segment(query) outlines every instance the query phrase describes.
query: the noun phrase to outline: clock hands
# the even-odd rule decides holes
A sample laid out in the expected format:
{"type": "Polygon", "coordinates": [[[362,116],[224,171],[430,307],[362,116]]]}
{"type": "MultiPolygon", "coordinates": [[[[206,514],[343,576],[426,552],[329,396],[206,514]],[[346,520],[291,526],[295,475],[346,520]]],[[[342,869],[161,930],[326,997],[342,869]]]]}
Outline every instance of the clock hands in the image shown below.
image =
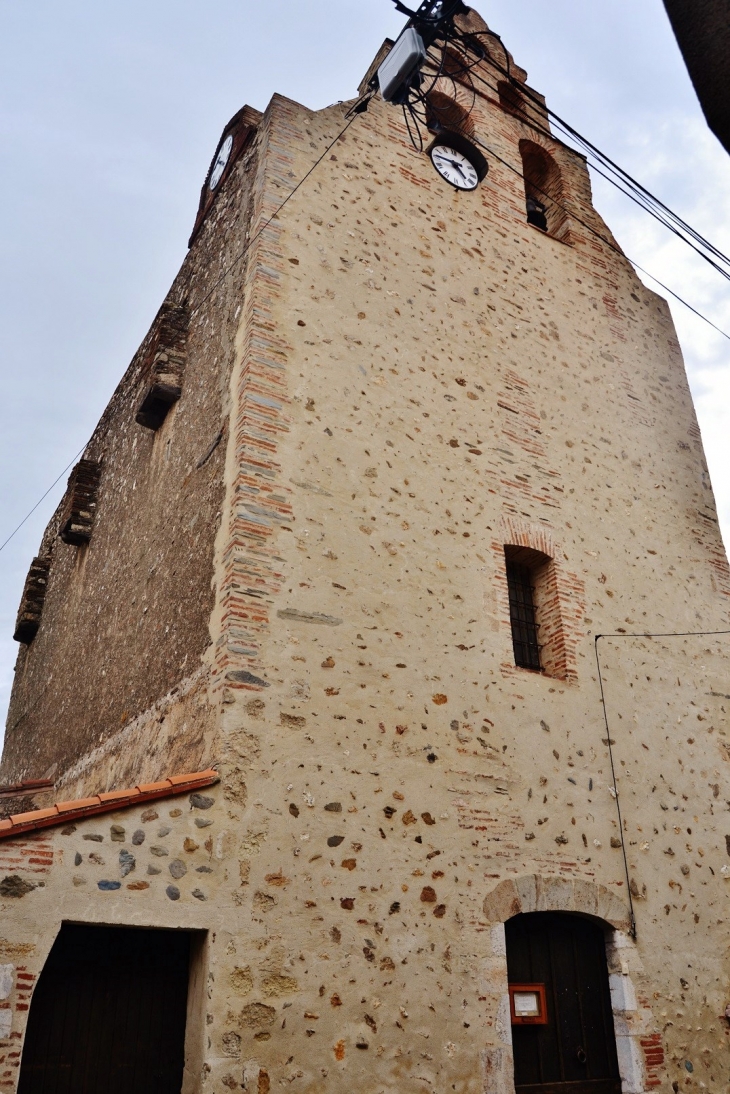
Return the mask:
{"type": "Polygon", "coordinates": [[[456,168],[459,172],[463,174],[460,164],[457,161],[447,157],[442,154],[439,154],[439,159],[443,162],[448,164],[456,168]]]}
{"type": "Polygon", "coordinates": [[[439,158],[441,162],[449,165],[458,171],[462,178],[467,179],[467,176],[462,167],[459,161],[441,155],[439,158]]]}
{"type": "Polygon", "coordinates": [[[461,189],[471,189],[478,183],[478,175],[472,163],[457,150],[443,147],[432,149],[432,161],[442,175],[453,185],[461,189]]]}

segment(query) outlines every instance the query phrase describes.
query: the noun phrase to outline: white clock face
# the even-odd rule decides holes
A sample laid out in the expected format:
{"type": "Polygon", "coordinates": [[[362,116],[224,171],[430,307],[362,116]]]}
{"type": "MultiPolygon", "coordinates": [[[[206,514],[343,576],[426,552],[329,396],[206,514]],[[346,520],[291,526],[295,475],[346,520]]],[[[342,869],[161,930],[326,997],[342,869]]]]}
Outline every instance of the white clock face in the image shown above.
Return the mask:
{"type": "Polygon", "coordinates": [[[219,150],[212,168],[209,183],[210,191],[214,190],[221,178],[229,159],[233,144],[233,138],[230,134],[221,146],[219,150]]]}
{"type": "Polygon", "coordinates": [[[479,180],[477,172],[474,166],[464,154],[446,145],[435,145],[430,153],[433,164],[439,174],[448,182],[455,187],[462,190],[473,190],[478,186],[479,180]]]}

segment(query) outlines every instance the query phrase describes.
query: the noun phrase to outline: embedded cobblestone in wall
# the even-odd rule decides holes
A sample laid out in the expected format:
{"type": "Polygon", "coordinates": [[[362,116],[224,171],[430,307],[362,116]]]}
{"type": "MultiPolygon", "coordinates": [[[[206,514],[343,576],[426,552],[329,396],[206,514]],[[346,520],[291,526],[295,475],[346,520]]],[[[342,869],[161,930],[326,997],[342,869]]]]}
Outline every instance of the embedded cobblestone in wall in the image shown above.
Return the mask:
{"type": "MultiPolygon", "coordinates": [[[[212,805],[185,799],[86,822],[48,837],[54,863],[36,874],[16,846],[4,874],[31,887],[0,898],[0,962],[15,962],[7,947],[30,946],[23,968],[38,976],[61,917],[207,930],[205,1038],[188,1090],[414,1091],[510,1092],[513,1072],[503,920],[523,911],[554,910],[594,916],[605,926],[615,1028],[626,1091],[724,1090],[728,1032],[720,1018],[730,997],[725,930],[728,865],[727,645],[721,637],[653,639],[629,635],[726,629],[730,584],[690,395],[667,305],[640,284],[628,263],[577,221],[612,239],[592,207],[585,163],[559,143],[529,134],[554,155],[570,210],[561,241],[525,224],[523,181],[496,161],[474,194],[452,192],[411,147],[398,112],[374,100],[255,243],[224,310],[231,379],[218,455],[226,486],[213,557],[212,645],[177,694],[161,690],[121,729],[115,706],[98,751],[80,749],[61,777],[81,793],[96,775],[128,786],[119,773],[197,750],[221,766],[212,805]],[[504,545],[527,546],[552,560],[545,625],[552,654],[544,674],[514,666],[504,565],[504,545]],[[596,668],[596,634],[626,635],[599,642],[614,773],[596,668]],[[631,899],[639,934],[629,939],[631,899]]],[[[269,217],[344,124],[345,105],[314,113],[277,95],[259,125],[257,151],[239,165],[251,196],[251,222],[243,227],[235,201],[214,204],[210,232],[240,243],[269,217]]],[[[518,166],[525,125],[495,92],[476,97],[473,125],[502,158],[518,166]]],[[[202,263],[190,290],[213,284],[202,263]]],[[[26,1020],[13,1010],[13,1048],[26,1020]]],[[[195,473],[179,480],[195,499],[195,473]]]]}

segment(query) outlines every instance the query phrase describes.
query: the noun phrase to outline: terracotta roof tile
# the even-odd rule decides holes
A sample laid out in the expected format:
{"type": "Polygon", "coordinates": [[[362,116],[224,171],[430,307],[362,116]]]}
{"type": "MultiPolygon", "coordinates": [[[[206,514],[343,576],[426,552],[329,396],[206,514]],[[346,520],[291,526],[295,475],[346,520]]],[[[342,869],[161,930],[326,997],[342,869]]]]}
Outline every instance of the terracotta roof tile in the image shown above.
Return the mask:
{"type": "Polygon", "coordinates": [[[53,780],[47,779],[37,779],[35,780],[26,780],[22,782],[13,784],[0,785],[0,796],[5,795],[30,794],[43,790],[52,789],[54,785],[53,780]]]}
{"type": "Polygon", "coordinates": [[[157,782],[145,784],[140,784],[139,789],[141,793],[153,793],[164,788],[168,789],[173,785],[170,779],[161,782],[157,782]]]}
{"type": "Polygon", "coordinates": [[[58,803],[45,809],[22,813],[0,821],[0,839],[4,839],[89,816],[112,811],[145,801],[168,797],[211,786],[219,781],[218,771],[210,769],[205,771],[174,776],[159,782],[141,784],[132,788],[117,790],[86,798],[58,803]]]}
{"type": "MultiPolygon", "coordinates": [[[[37,811],[33,811],[32,815],[36,821],[44,820],[51,817],[57,817],[58,815],[55,805],[37,811]]],[[[14,825],[20,818],[25,818],[32,814],[26,813],[11,815],[10,820],[11,825],[14,825]]]]}
{"type": "MultiPolygon", "coordinates": [[[[65,813],[79,809],[88,808],[99,804],[99,796],[85,798],[76,800],[60,802],[55,804],[54,809],[59,813],[65,813]]],[[[22,817],[27,814],[21,814],[22,817]]]]}
{"type": "MultiPolygon", "coordinates": [[[[125,800],[139,798],[142,789],[140,786],[125,790],[120,790],[103,793],[98,796],[99,800],[105,803],[125,800]]],[[[190,778],[188,775],[186,781],[190,778]]]]}

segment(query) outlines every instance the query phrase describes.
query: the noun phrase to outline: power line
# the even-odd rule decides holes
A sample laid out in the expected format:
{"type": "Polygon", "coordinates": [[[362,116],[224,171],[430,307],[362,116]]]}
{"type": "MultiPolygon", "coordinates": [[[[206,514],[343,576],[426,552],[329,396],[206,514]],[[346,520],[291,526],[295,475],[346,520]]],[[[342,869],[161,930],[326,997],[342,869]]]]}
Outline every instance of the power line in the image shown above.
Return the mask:
{"type": "MultiPolygon", "coordinates": [[[[514,78],[509,69],[509,55],[499,36],[489,31],[466,35],[445,25],[442,29],[443,43],[440,57],[427,56],[436,70],[432,75],[430,87],[425,92],[418,86],[411,87],[409,97],[403,105],[406,124],[412,142],[418,151],[424,149],[418,123],[428,125],[429,106],[436,115],[438,111],[429,103],[428,96],[443,75],[454,83],[461,76],[463,83],[473,78],[499,95],[501,89],[473,71],[484,60],[505,77],[519,96],[519,103],[514,112],[528,126],[551,140],[565,143],[549,129],[528,116],[527,107],[539,108],[541,121],[546,113],[564,134],[583,146],[602,166],[598,166],[586,156],[590,167],[681,239],[725,278],[730,280],[730,259],[609,158],[540,100],[531,89],[514,78]],[[472,39],[484,33],[497,40],[504,51],[508,67],[501,67],[486,50],[474,51],[472,39]],[[445,62],[449,45],[456,45],[465,52],[470,50],[476,57],[471,63],[459,62],[454,69],[454,58],[450,56],[450,70],[445,71],[445,62]],[[408,112],[414,121],[418,138],[418,144],[411,130],[408,112]],[[416,111],[415,101],[427,112],[422,120],[416,111]],[[715,258],[729,267],[724,269],[715,258]]],[[[729,335],[695,307],[575,214],[536,185],[537,190],[553,204],[585,227],[619,255],[626,258],[633,266],[725,338],[730,339],[729,335]]],[[[522,177],[524,173],[515,168],[474,136],[474,140],[504,165],[522,177]]]]}
{"type": "Polygon", "coordinates": [[[350,116],[342,130],[338,133],[277,208],[268,218],[213,284],[206,294],[190,309],[191,316],[195,314],[209,298],[231,271],[246,255],[250,249],[268,227],[278,216],[281,211],[311,175],[317,167],[350,127],[357,115],[367,109],[368,96],[358,101],[350,112],[350,116]]]}
{"type": "MultiPolygon", "coordinates": [[[[546,115],[553,121],[561,132],[583,148],[588,155],[598,161],[600,167],[593,163],[589,164],[594,170],[661,223],[681,239],[723,276],[730,279],[730,259],[683,219],[547,105],[543,103],[529,87],[514,78],[509,68],[504,68],[485,50],[472,65],[468,66],[467,73],[499,94],[499,88],[490,84],[474,71],[476,64],[483,60],[509,81],[510,86],[519,96],[520,106],[529,104],[541,119],[546,115]],[[718,265],[716,259],[725,264],[727,270],[718,265]]],[[[524,121],[550,139],[557,139],[551,131],[527,118],[525,113],[524,121]]],[[[459,35],[458,40],[463,49],[474,49],[469,38],[478,37],[479,32],[472,36],[459,35]]],[[[509,56],[499,36],[490,31],[488,35],[498,41],[505,53],[505,58],[509,56]]],[[[515,109],[518,116],[524,112],[519,109],[515,109]]],[[[445,40],[448,46],[448,34],[445,40]]]]}
{"type": "MultiPolygon", "coordinates": [[[[364,96],[350,109],[347,122],[290,192],[218,278],[205,295],[191,309],[191,315],[200,309],[230,272],[245,256],[256,241],[311,175],[327,154],[342,137],[358,115],[366,110],[369,96],[364,96]]],[[[76,461],[87,446],[87,441],[79,451],[0,546],[0,553],[23,526],[63,476],[76,461]]]]}
{"type": "Polygon", "coordinates": [[[619,825],[621,843],[628,893],[632,929],[631,930],[632,937],[636,938],[636,925],[624,833],[613,752],[613,741],[611,736],[598,643],[600,639],[612,638],[617,639],[651,638],[695,637],[730,636],[730,629],[702,632],[627,633],[599,634],[594,637],[594,647],[598,676],[600,693],[606,731],[613,786],[619,825]]]}
{"type": "MultiPolygon", "coordinates": [[[[550,195],[540,187],[535,184],[534,189],[568,216],[583,226],[614,252],[631,263],[635,268],[649,277],[659,286],[714,329],[725,338],[730,340],[730,335],[719,327],[710,319],[629,256],[614,243],[599,232],[591,225],[550,195]]],[[[498,155],[496,151],[477,138],[473,133],[471,139],[504,166],[520,177],[524,177],[524,172],[498,155]]]]}
{"type": "Polygon", "coordinates": [[[86,447],[86,442],[84,445],[68,464],[25,516],[0,546],[0,552],[4,549],[22,527],[64,475],[73,465],[78,459],[86,447]]]}

